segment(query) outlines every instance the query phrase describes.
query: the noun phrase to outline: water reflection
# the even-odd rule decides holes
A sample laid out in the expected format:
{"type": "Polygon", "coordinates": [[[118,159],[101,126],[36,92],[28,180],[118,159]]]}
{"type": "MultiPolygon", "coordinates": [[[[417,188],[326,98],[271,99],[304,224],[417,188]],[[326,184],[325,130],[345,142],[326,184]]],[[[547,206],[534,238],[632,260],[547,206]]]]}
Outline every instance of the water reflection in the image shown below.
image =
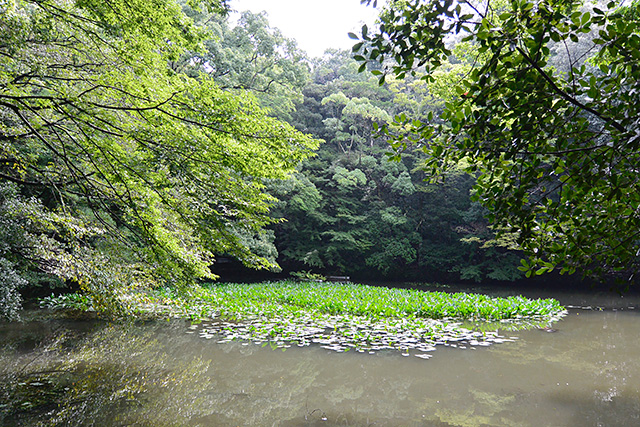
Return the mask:
{"type": "MultiPolygon", "coordinates": [[[[205,375],[209,361],[196,356],[186,358],[176,357],[167,351],[168,342],[165,337],[182,337],[183,325],[177,323],[172,326],[96,325],[93,331],[84,334],[72,323],[59,322],[58,327],[48,331],[36,348],[27,353],[12,351],[11,344],[5,346],[2,358],[3,394],[4,405],[1,420],[4,425],[126,425],[139,424],[156,426],[186,424],[194,414],[195,390],[209,389],[209,378],[205,375]]],[[[174,345],[180,345],[179,339],[174,345]]]]}
{"type": "Polygon", "coordinates": [[[627,426],[640,425],[640,319],[636,312],[574,310],[558,324],[556,334],[538,330],[507,332],[519,340],[476,350],[440,347],[429,361],[403,356],[395,352],[382,352],[372,355],[352,352],[336,353],[315,346],[282,350],[244,342],[218,343],[198,337],[184,322],[161,322],[138,325],[87,324],[58,321],[43,328],[27,323],[23,332],[0,325],[0,342],[5,342],[0,369],[2,380],[0,425],[140,425],[147,426],[314,425],[536,426],[541,425],[582,426],[586,425],[627,426]]]}

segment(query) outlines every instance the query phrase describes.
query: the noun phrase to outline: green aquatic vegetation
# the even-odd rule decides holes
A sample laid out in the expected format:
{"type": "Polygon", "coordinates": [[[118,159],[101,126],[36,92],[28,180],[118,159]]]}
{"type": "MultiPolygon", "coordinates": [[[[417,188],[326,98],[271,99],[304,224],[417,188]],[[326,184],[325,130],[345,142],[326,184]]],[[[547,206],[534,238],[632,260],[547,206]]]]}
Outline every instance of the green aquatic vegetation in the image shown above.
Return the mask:
{"type": "Polygon", "coordinates": [[[230,283],[208,284],[196,287],[185,293],[169,288],[159,289],[152,294],[133,296],[130,301],[136,301],[139,313],[191,318],[204,323],[193,326],[200,329],[200,337],[224,343],[234,340],[245,340],[284,349],[293,345],[304,346],[315,344],[334,351],[374,352],[387,349],[400,350],[405,357],[411,351],[417,357],[428,359],[437,344],[462,348],[474,348],[509,341],[498,334],[497,329],[507,330],[524,329],[549,324],[567,313],[557,301],[550,299],[531,300],[520,296],[497,298],[479,294],[438,292],[391,288],[344,283],[332,283],[281,281],[249,284],[230,283]]]}
{"type": "Polygon", "coordinates": [[[72,293],[70,294],[62,294],[58,296],[53,295],[41,298],[38,301],[41,308],[60,308],[85,311],[93,311],[93,304],[90,297],[79,293],[72,293]]]}
{"type": "Polygon", "coordinates": [[[195,289],[186,297],[178,295],[171,289],[160,290],[157,295],[165,303],[170,302],[179,307],[179,312],[201,319],[211,318],[215,320],[200,325],[200,336],[206,339],[216,338],[220,344],[235,340],[250,340],[256,343],[284,349],[294,344],[301,346],[316,344],[333,351],[374,352],[387,349],[397,349],[405,356],[411,354],[427,360],[437,344],[465,349],[511,341],[498,334],[497,330],[515,330],[547,325],[563,316],[566,310],[556,301],[551,299],[532,300],[519,296],[497,298],[479,294],[432,292],[361,285],[348,283],[330,283],[281,281],[249,284],[227,283],[205,285],[195,289]],[[203,316],[208,306],[210,315],[203,316]]]}
{"type": "MultiPolygon", "coordinates": [[[[231,314],[266,313],[276,313],[306,311],[330,315],[345,314],[375,318],[390,317],[399,318],[412,317],[438,319],[450,318],[463,319],[496,320],[543,316],[555,316],[565,309],[554,299],[529,299],[519,296],[499,298],[479,294],[459,293],[431,292],[412,289],[400,289],[345,283],[326,283],[283,281],[250,284],[225,283],[204,285],[191,295],[195,301],[202,301],[211,305],[219,314],[226,315],[231,314]]],[[[162,295],[172,296],[171,292],[164,289],[162,295]]]]}

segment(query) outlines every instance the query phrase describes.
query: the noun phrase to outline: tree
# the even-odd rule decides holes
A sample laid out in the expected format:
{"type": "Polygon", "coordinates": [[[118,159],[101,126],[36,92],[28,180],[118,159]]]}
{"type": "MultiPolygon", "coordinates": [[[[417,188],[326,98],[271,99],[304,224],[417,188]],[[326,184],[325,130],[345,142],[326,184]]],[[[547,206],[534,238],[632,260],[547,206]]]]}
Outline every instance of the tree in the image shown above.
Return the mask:
{"type": "Polygon", "coordinates": [[[563,273],[580,270],[594,277],[613,273],[631,282],[640,265],[640,180],[637,167],[640,162],[640,24],[637,1],[622,9],[613,2],[595,8],[574,0],[459,1],[445,0],[414,1],[394,0],[382,11],[376,33],[363,26],[360,42],[353,47],[363,71],[368,63],[382,69],[380,82],[390,73],[398,78],[410,75],[435,83],[438,72],[462,60],[472,65],[451,82],[455,95],[432,120],[417,121],[401,117],[397,124],[409,127],[408,131],[396,134],[386,130],[398,155],[410,146],[418,145],[429,155],[423,167],[435,176],[453,165],[463,164],[468,172],[477,174],[476,197],[489,211],[494,224],[504,230],[519,233],[519,242],[529,255],[522,268],[529,274],[541,274],[559,267],[563,273]],[[467,53],[452,56],[451,43],[456,40],[469,42],[467,53]],[[560,62],[570,66],[553,67],[560,62]],[[564,55],[562,62],[553,56],[564,55]]]}
{"type": "MultiPolygon", "coordinates": [[[[317,142],[263,112],[252,95],[229,93],[219,88],[205,72],[191,77],[170,66],[188,51],[198,51],[208,33],[188,19],[173,0],[93,1],[26,0],[5,2],[0,10],[0,172],[3,199],[0,213],[15,239],[1,248],[2,268],[18,272],[21,278],[34,271],[55,280],[75,281],[107,302],[117,302],[116,291],[143,283],[186,285],[200,278],[212,277],[209,267],[216,254],[230,254],[257,268],[273,265],[271,260],[251,252],[245,243],[274,221],[267,212],[274,199],[264,191],[263,179],[284,179],[317,146],[317,142]],[[25,208],[14,212],[5,207],[14,204],[25,208]]],[[[225,3],[214,1],[206,5],[212,13],[224,11],[225,3]]],[[[5,293],[17,287],[4,287],[5,293]]]]}
{"type": "Polygon", "coordinates": [[[374,124],[389,122],[391,119],[388,113],[384,110],[372,104],[368,98],[348,98],[341,92],[330,94],[321,101],[322,105],[332,104],[336,105],[339,112],[336,116],[324,120],[325,127],[335,133],[333,140],[337,142],[342,152],[349,158],[352,151],[360,145],[365,144],[372,146],[375,140],[372,137],[374,124]]]}
{"type": "Polygon", "coordinates": [[[250,92],[256,95],[260,105],[268,109],[273,116],[282,119],[289,119],[291,113],[302,99],[302,89],[309,80],[309,67],[306,54],[298,48],[296,41],[285,37],[279,30],[270,26],[265,12],[255,14],[249,11],[242,12],[234,28],[230,27],[226,16],[200,11],[184,6],[187,15],[193,17],[196,23],[203,25],[209,30],[212,36],[205,40],[203,49],[183,58],[181,65],[185,71],[196,74],[203,72],[208,73],[221,88],[238,92],[250,92]]]}

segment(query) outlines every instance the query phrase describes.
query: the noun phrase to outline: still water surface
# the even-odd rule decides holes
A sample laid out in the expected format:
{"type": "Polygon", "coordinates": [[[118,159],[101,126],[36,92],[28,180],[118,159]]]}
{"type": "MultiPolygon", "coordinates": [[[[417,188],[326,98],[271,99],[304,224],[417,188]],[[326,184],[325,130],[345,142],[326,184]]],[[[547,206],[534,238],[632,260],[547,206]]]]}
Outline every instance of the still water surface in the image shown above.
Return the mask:
{"type": "Polygon", "coordinates": [[[556,333],[537,330],[501,333],[517,340],[474,350],[439,346],[429,361],[395,352],[380,352],[373,355],[352,352],[336,353],[319,347],[289,348],[284,351],[244,342],[218,344],[216,339],[204,340],[183,321],[159,322],[128,326],[64,321],[60,320],[0,326],[0,339],[5,349],[0,371],[9,379],[20,371],[22,384],[13,388],[13,396],[39,387],[57,397],[56,405],[38,405],[36,418],[30,411],[7,413],[0,420],[1,425],[35,425],[42,420],[47,425],[177,425],[200,426],[250,425],[315,426],[351,425],[400,426],[640,426],[640,309],[635,301],[613,297],[600,298],[556,295],[563,304],[602,306],[604,310],[576,308],[554,326],[556,333]],[[24,376],[30,371],[40,376],[40,381],[24,376]]]}

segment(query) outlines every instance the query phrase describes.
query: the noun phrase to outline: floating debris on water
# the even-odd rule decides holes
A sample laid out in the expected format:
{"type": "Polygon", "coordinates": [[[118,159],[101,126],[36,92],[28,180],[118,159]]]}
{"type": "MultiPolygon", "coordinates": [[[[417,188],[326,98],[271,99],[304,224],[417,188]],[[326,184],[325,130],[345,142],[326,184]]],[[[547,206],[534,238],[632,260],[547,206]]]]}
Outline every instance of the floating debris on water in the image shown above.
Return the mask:
{"type": "Polygon", "coordinates": [[[429,359],[434,356],[428,354],[416,354],[413,356],[424,359],[429,359]]]}

